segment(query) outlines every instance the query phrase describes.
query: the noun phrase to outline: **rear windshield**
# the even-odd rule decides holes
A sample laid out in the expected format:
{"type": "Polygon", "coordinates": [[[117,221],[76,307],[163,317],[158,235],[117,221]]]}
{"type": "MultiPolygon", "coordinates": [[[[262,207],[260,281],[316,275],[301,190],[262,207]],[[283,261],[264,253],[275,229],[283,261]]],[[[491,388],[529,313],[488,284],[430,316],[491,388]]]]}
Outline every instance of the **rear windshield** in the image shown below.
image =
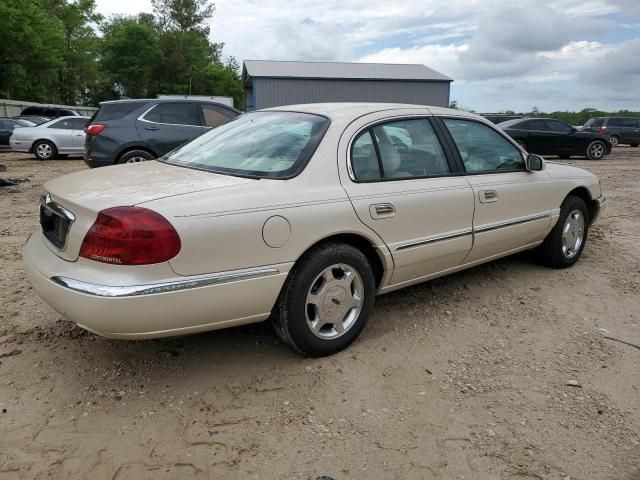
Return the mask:
{"type": "Polygon", "coordinates": [[[508,120],[506,121],[495,124],[500,128],[503,129],[507,128],[511,128],[515,126],[520,126],[519,124],[523,122],[523,119],[519,118],[517,119],[508,120]]]}
{"type": "Polygon", "coordinates": [[[103,121],[116,120],[122,118],[137,109],[143,106],[146,102],[119,102],[117,103],[113,103],[103,104],[91,120],[92,121],[103,121]]]}
{"type": "Polygon", "coordinates": [[[319,144],[329,124],[329,119],[318,115],[293,112],[254,112],[240,117],[214,129],[166,155],[162,160],[168,163],[215,172],[257,178],[290,178],[298,174],[304,168],[319,144]]]}

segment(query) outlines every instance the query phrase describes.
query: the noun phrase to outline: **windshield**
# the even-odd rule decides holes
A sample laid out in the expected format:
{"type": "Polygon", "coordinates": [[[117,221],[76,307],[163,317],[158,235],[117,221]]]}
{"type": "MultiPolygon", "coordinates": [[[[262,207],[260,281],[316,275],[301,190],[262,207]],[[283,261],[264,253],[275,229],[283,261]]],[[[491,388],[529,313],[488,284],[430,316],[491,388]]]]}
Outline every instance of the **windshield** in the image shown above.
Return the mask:
{"type": "Polygon", "coordinates": [[[221,173],[262,178],[290,178],[300,173],[313,154],[329,125],[329,120],[322,116],[303,113],[279,112],[256,112],[241,116],[231,122],[220,126],[167,154],[161,161],[173,164],[221,173]]]}

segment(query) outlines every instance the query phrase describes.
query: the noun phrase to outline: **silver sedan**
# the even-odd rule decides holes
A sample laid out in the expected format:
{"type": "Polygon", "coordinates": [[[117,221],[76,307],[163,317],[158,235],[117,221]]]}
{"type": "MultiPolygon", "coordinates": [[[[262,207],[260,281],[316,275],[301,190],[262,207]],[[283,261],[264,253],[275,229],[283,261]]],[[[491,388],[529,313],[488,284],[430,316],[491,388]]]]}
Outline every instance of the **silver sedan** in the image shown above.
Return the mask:
{"type": "Polygon", "coordinates": [[[15,151],[33,153],[38,160],[49,160],[60,155],[75,154],[83,156],[85,136],[84,128],[89,118],[81,116],[69,116],[55,119],[36,126],[15,129],[10,139],[10,148],[15,151]]]}

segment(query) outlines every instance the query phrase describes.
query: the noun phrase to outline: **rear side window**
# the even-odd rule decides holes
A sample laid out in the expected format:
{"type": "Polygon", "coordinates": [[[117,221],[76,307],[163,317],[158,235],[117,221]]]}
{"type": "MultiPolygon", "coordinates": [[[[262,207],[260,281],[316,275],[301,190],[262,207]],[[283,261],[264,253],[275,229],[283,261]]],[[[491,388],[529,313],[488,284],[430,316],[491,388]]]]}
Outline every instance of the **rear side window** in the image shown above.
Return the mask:
{"type": "Polygon", "coordinates": [[[137,109],[143,106],[147,102],[119,102],[115,103],[103,104],[98,111],[92,121],[101,122],[120,119],[137,109]]]}
{"type": "Polygon", "coordinates": [[[207,127],[216,127],[225,123],[237,116],[231,111],[215,105],[205,104],[201,104],[202,109],[204,121],[204,125],[207,127]]]}
{"type": "Polygon", "coordinates": [[[49,126],[48,128],[61,129],[74,129],[73,124],[71,119],[64,119],[66,120],[61,120],[49,126]]]}
{"type": "Polygon", "coordinates": [[[545,131],[547,130],[547,125],[545,121],[543,120],[531,120],[526,122],[524,129],[528,130],[545,131]]]}
{"type": "Polygon", "coordinates": [[[83,130],[85,127],[87,123],[87,119],[85,118],[74,118],[76,119],[71,119],[72,125],[74,130],[83,130]]]}
{"type": "Polygon", "coordinates": [[[175,103],[165,103],[156,105],[153,109],[146,114],[144,118],[145,120],[158,123],[180,125],[199,126],[201,125],[199,109],[197,103],[175,103]]]}
{"type": "Polygon", "coordinates": [[[524,160],[519,150],[498,132],[480,122],[458,119],[443,119],[456,145],[467,172],[472,173],[493,173],[524,170],[524,160]]]}
{"type": "Polygon", "coordinates": [[[624,119],[620,118],[610,118],[607,125],[609,127],[620,127],[624,126],[624,119]]]}
{"type": "Polygon", "coordinates": [[[638,128],[638,120],[633,118],[624,118],[623,121],[623,125],[624,127],[633,128],[638,128]]]}
{"type": "Polygon", "coordinates": [[[602,127],[604,123],[604,119],[602,118],[595,118],[587,121],[585,124],[586,127],[593,127],[597,128],[602,127]]]}
{"type": "Polygon", "coordinates": [[[361,181],[372,181],[381,180],[422,178],[450,174],[449,166],[439,141],[429,121],[425,119],[408,119],[378,125],[362,132],[353,142],[351,154],[352,166],[355,179],[361,181]]]}

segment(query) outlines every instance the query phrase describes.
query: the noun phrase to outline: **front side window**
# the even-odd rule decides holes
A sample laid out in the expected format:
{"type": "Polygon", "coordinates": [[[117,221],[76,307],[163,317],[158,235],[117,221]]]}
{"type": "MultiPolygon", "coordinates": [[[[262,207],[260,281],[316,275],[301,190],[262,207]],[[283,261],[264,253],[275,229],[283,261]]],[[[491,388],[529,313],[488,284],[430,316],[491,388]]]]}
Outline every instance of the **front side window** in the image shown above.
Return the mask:
{"type": "Polygon", "coordinates": [[[443,119],[456,145],[467,172],[472,173],[488,173],[524,170],[525,166],[523,157],[518,149],[504,137],[493,129],[479,122],[460,119],[443,119]]]}
{"type": "Polygon", "coordinates": [[[450,173],[449,166],[439,141],[429,121],[424,118],[395,121],[375,126],[362,132],[353,143],[351,153],[352,168],[356,180],[363,181],[368,181],[396,179],[407,179],[446,175],[450,173]]]}
{"type": "Polygon", "coordinates": [[[302,113],[277,111],[279,112],[256,112],[242,116],[210,131],[168,154],[163,160],[168,163],[220,173],[260,178],[289,178],[300,173],[314,153],[329,125],[329,119],[318,115],[302,113]]]}
{"type": "Polygon", "coordinates": [[[144,119],[151,122],[177,125],[200,126],[201,124],[197,103],[187,103],[171,102],[157,105],[145,115],[144,119]]]}
{"type": "Polygon", "coordinates": [[[81,118],[77,118],[71,119],[73,129],[78,130],[83,130],[85,127],[87,123],[87,119],[85,118],[79,117],[81,118]]]}
{"type": "Polygon", "coordinates": [[[49,126],[48,128],[63,129],[73,129],[73,127],[71,119],[64,119],[66,120],[61,120],[49,126]]]}
{"type": "Polygon", "coordinates": [[[547,120],[546,122],[550,131],[557,133],[561,133],[565,134],[569,133],[573,131],[573,128],[567,124],[564,123],[559,121],[547,120]]]}

